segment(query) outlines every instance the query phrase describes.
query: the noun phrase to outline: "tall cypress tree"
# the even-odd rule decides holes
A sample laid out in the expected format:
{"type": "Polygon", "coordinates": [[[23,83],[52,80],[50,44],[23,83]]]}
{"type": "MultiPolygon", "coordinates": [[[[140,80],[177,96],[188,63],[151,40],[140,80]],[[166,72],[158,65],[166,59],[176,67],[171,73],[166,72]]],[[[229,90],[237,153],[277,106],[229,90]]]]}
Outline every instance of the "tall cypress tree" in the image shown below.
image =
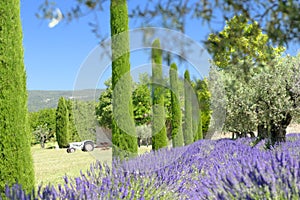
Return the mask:
{"type": "Polygon", "coordinates": [[[111,0],[110,9],[110,21],[112,41],[112,74],[113,104],[112,136],[113,148],[113,155],[121,158],[137,155],[138,147],[134,121],[133,116],[132,97],[131,88],[132,82],[130,74],[130,61],[129,42],[128,23],[128,12],[126,0],[111,0]]]}
{"type": "Polygon", "coordinates": [[[198,140],[203,139],[202,122],[201,110],[200,101],[199,92],[196,91],[195,86],[196,88],[195,84],[192,83],[191,91],[192,107],[195,109],[192,109],[192,121],[193,141],[197,141],[198,140]],[[195,106],[198,106],[198,108],[197,110],[195,106]],[[193,95],[196,93],[197,93],[197,95],[193,95]]]}
{"type": "Polygon", "coordinates": [[[153,104],[152,108],[153,112],[152,137],[152,149],[155,150],[165,147],[168,145],[168,141],[165,123],[164,99],[164,89],[162,86],[163,81],[162,72],[162,51],[160,48],[160,41],[157,39],[153,42],[152,47],[152,84],[153,82],[152,89],[152,104],[153,104]]]}
{"type": "Polygon", "coordinates": [[[196,123],[192,125],[195,126],[194,133],[194,141],[196,141],[202,139],[203,139],[203,134],[202,123],[201,112],[200,107],[199,109],[196,113],[198,114],[198,116],[194,121],[194,117],[193,119],[193,123],[196,123]]]}
{"type": "Polygon", "coordinates": [[[195,92],[198,94],[194,97],[196,98],[195,101],[196,102],[198,103],[199,109],[194,109],[196,110],[195,114],[198,115],[195,120],[193,120],[195,124],[196,129],[194,133],[194,141],[196,141],[202,139],[203,139],[203,134],[202,119],[201,106],[200,106],[201,104],[200,99],[201,99],[199,95],[200,95],[198,91],[197,93],[196,89],[195,92]]]}
{"type": "Polygon", "coordinates": [[[185,145],[191,144],[193,142],[194,138],[192,123],[192,92],[191,87],[192,89],[189,72],[187,69],[184,74],[184,87],[185,101],[184,99],[185,105],[184,126],[184,141],[185,145]]]}
{"type": "Polygon", "coordinates": [[[69,129],[70,141],[74,142],[78,142],[81,141],[80,137],[76,128],[74,116],[74,112],[73,108],[74,104],[72,100],[66,100],[67,107],[68,113],[68,118],[69,124],[68,122],[69,129]]]}
{"type": "Polygon", "coordinates": [[[176,147],[183,146],[183,141],[182,122],[182,116],[180,106],[180,101],[179,97],[180,97],[179,93],[178,84],[178,78],[177,67],[175,63],[172,63],[170,67],[170,73],[169,71],[171,90],[171,103],[172,117],[171,121],[172,133],[172,141],[173,147],[176,147]]]}
{"type": "Polygon", "coordinates": [[[204,139],[203,138],[203,132],[202,117],[201,110],[199,110],[199,120],[197,133],[198,135],[198,140],[204,139]]]}
{"type": "Polygon", "coordinates": [[[66,101],[64,97],[61,97],[59,100],[56,112],[56,137],[59,147],[62,148],[68,147],[68,145],[70,141],[69,121],[69,115],[66,101]]]}
{"type": "Polygon", "coordinates": [[[27,115],[27,101],[26,78],[23,57],[22,34],[22,28],[20,18],[20,0],[2,0],[0,3],[0,198],[6,184],[11,185],[17,182],[28,191],[34,188],[34,176],[33,163],[30,146],[31,135],[29,129],[27,115]]]}

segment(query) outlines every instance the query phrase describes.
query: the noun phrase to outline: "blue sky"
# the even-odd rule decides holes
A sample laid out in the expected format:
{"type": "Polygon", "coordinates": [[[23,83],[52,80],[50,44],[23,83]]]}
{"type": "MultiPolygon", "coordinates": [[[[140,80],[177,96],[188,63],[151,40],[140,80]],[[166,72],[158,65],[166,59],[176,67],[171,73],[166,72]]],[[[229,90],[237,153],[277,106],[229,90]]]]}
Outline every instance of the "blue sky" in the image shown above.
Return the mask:
{"type": "Polygon", "coordinates": [[[27,88],[31,90],[71,90],[79,68],[81,64],[90,51],[95,47],[98,42],[95,36],[91,32],[90,28],[88,25],[88,18],[83,18],[79,21],[74,21],[70,24],[62,23],[52,29],[48,28],[48,21],[37,19],[35,15],[42,0],[34,1],[21,0],[21,17],[23,29],[24,60],[27,73],[27,88]]]}
{"type": "MultiPolygon", "coordinates": [[[[39,6],[44,0],[27,1],[29,0],[21,0],[21,17],[23,29],[24,59],[27,75],[27,88],[30,90],[73,90],[76,84],[76,80],[81,66],[83,66],[88,62],[87,58],[91,51],[98,46],[99,41],[91,31],[91,27],[87,24],[94,20],[94,15],[89,15],[79,20],[75,20],[70,23],[63,22],[51,29],[48,26],[49,21],[37,19],[35,15],[39,6]]],[[[208,27],[201,24],[201,22],[196,20],[189,20],[186,27],[186,34],[194,40],[198,42],[205,39],[209,31],[208,27]]],[[[149,64],[149,58],[145,53],[150,53],[149,49],[138,52],[133,52],[131,56],[131,67],[142,65],[149,64]]],[[[105,3],[106,12],[102,13],[98,18],[102,28],[102,33],[107,36],[109,35],[109,3],[105,3]]],[[[71,6],[71,1],[57,1],[59,8],[63,11],[71,6]]],[[[110,76],[110,69],[106,67],[106,72],[101,77],[97,87],[103,87],[102,82],[110,76]]],[[[295,55],[299,47],[299,46],[291,46],[288,53],[295,55]]],[[[131,20],[129,29],[138,28],[136,23],[131,20]]],[[[213,26],[221,27],[221,24],[213,24],[213,26]]],[[[129,10],[131,7],[131,3],[129,3],[129,10]]],[[[190,71],[192,67],[188,67],[190,71]]]]}

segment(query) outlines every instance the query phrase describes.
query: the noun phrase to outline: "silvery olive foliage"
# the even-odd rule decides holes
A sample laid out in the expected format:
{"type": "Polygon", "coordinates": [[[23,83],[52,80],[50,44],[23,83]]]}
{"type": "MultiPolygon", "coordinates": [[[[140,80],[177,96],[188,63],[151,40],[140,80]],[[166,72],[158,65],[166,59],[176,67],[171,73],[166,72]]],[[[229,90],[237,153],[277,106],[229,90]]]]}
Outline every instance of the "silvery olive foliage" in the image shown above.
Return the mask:
{"type": "Polygon", "coordinates": [[[257,134],[263,137],[272,136],[272,142],[279,140],[284,140],[286,127],[289,125],[298,108],[298,93],[297,89],[298,72],[297,59],[289,56],[283,58],[284,47],[280,46],[276,47],[271,46],[269,37],[263,33],[256,22],[252,23],[248,18],[242,15],[238,15],[227,21],[224,30],[216,34],[210,34],[206,46],[213,55],[214,72],[210,72],[212,76],[211,80],[212,88],[212,94],[215,93],[212,102],[212,106],[217,105],[215,101],[220,101],[220,93],[222,87],[226,97],[225,116],[226,114],[223,130],[239,134],[244,133],[250,133],[256,131],[260,127],[266,128],[266,135],[263,136],[261,131],[257,134]]]}
{"type": "Polygon", "coordinates": [[[268,120],[273,120],[273,123],[278,124],[282,119],[286,118],[286,114],[289,113],[293,116],[297,115],[299,111],[299,98],[300,92],[299,88],[300,72],[300,54],[296,55],[298,56],[292,57],[293,56],[279,57],[273,61],[274,62],[268,66],[260,73],[255,75],[251,80],[249,84],[249,88],[256,88],[254,95],[258,121],[263,122],[268,122],[268,120]]]}
{"type": "Polygon", "coordinates": [[[211,94],[210,103],[210,110],[212,111],[211,116],[210,122],[207,135],[206,134],[206,138],[211,138],[214,133],[222,131],[226,116],[226,110],[227,100],[225,88],[225,78],[222,72],[218,70],[216,66],[212,64],[210,70],[208,80],[208,88],[211,94]]]}
{"type": "Polygon", "coordinates": [[[143,139],[147,139],[151,138],[152,134],[152,129],[150,124],[142,124],[144,125],[136,126],[136,131],[139,138],[143,139]]]}
{"type": "Polygon", "coordinates": [[[252,67],[247,77],[245,77],[242,66],[244,63],[230,67],[230,70],[220,70],[214,69],[211,73],[211,79],[212,101],[212,105],[222,105],[220,102],[226,102],[226,117],[224,130],[235,132],[246,132],[255,131],[258,124],[270,124],[270,122],[276,125],[286,118],[287,112],[294,117],[297,117],[300,107],[299,101],[300,95],[300,53],[296,56],[278,57],[268,64],[263,67],[252,67]],[[220,92],[226,93],[227,94],[222,96],[220,92]],[[225,98],[221,101],[220,97],[225,98]]]}

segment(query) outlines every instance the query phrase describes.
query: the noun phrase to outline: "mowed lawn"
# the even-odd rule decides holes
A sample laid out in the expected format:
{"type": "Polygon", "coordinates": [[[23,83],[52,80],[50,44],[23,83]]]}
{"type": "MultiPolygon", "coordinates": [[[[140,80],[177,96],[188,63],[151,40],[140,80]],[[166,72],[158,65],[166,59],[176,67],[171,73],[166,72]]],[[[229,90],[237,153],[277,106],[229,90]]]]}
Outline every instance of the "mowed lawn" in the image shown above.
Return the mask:
{"type": "MultiPolygon", "coordinates": [[[[41,184],[46,185],[49,183],[56,185],[59,184],[64,184],[64,180],[63,178],[66,174],[69,177],[76,177],[80,176],[80,169],[84,172],[89,168],[91,164],[97,160],[111,165],[112,157],[112,150],[101,150],[100,148],[96,148],[93,152],[85,152],[78,150],[74,153],[67,153],[65,149],[60,149],[50,148],[46,148],[55,146],[53,145],[47,145],[45,149],[41,149],[40,145],[36,145],[32,147],[32,153],[34,161],[35,175],[35,182],[36,186],[41,184]]],[[[139,148],[139,154],[145,153],[150,151],[151,146],[147,147],[143,147],[139,148]]]]}

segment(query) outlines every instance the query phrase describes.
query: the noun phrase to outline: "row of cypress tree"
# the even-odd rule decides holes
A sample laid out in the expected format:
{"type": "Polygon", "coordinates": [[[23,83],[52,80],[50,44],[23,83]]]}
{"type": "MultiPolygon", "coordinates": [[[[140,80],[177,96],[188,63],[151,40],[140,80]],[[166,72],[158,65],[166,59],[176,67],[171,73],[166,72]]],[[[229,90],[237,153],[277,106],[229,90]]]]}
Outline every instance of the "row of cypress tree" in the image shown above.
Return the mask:
{"type": "MultiPolygon", "coordinates": [[[[128,12],[126,0],[111,0],[110,9],[110,22],[112,42],[112,79],[113,101],[112,137],[113,149],[113,156],[117,156],[121,158],[137,155],[137,135],[135,129],[133,117],[133,112],[131,94],[131,87],[132,81],[130,75],[130,61],[129,44],[128,21],[128,12]]],[[[164,98],[164,89],[162,86],[162,52],[159,40],[154,40],[152,47],[152,100],[153,104],[152,145],[153,150],[157,150],[168,145],[167,131],[165,125],[164,98]]],[[[186,91],[185,124],[185,131],[184,144],[191,144],[195,139],[199,139],[198,134],[193,135],[192,122],[191,84],[188,76],[186,91]]],[[[177,90],[177,94],[173,95],[173,99],[174,109],[172,107],[174,119],[172,119],[174,130],[172,135],[174,139],[173,144],[176,146],[182,146],[183,142],[179,142],[182,140],[181,115],[180,110],[178,88],[177,90]]],[[[177,73],[177,72],[173,73],[172,72],[173,80],[177,73]]],[[[175,88],[177,83],[173,83],[173,87],[175,88]]]]}
{"type": "MultiPolygon", "coordinates": [[[[184,127],[182,127],[182,115],[180,107],[180,98],[178,88],[178,78],[177,67],[175,63],[172,63],[169,71],[170,81],[172,116],[171,122],[172,130],[172,146],[175,147],[186,145],[188,145],[198,140],[203,138],[202,132],[202,128],[201,113],[199,109],[192,109],[194,103],[198,104],[198,99],[196,96],[196,102],[193,93],[193,89],[190,78],[189,72],[190,71],[186,70],[184,76],[184,105],[185,109],[184,116],[184,127]]],[[[164,101],[164,97],[165,89],[163,85],[162,64],[162,51],[160,47],[160,43],[157,38],[152,45],[152,107],[153,111],[152,130],[152,149],[155,150],[168,146],[168,141],[165,123],[164,101]]]]}
{"type": "MultiPolygon", "coordinates": [[[[130,55],[128,25],[128,12],[126,0],[111,0],[110,7],[110,21],[112,44],[112,86],[113,94],[112,103],[113,107],[112,130],[113,156],[123,158],[137,155],[138,148],[137,141],[137,136],[134,123],[131,93],[131,88],[132,82],[130,74],[130,55]]],[[[185,115],[184,137],[182,136],[181,113],[179,100],[176,65],[172,64],[170,75],[172,91],[172,130],[173,146],[179,146],[191,144],[195,140],[202,138],[202,132],[201,117],[198,117],[199,121],[193,120],[192,105],[192,90],[188,70],[185,74],[185,115]],[[193,130],[196,131],[197,134],[193,134],[193,130]]],[[[152,125],[152,149],[157,150],[168,145],[167,131],[165,125],[164,98],[164,88],[162,82],[162,51],[160,47],[160,42],[157,38],[152,45],[152,105],[153,116],[152,125]]]]}
{"type": "MultiPolygon", "coordinates": [[[[34,178],[33,161],[30,148],[30,135],[27,116],[27,101],[26,76],[23,58],[22,33],[22,28],[20,18],[20,0],[6,0],[0,2],[0,87],[0,187],[0,193],[2,193],[6,184],[10,185],[17,182],[23,186],[23,188],[29,191],[34,187],[34,178]]],[[[112,124],[113,144],[114,144],[113,155],[123,158],[133,155],[137,155],[137,143],[133,115],[131,95],[131,84],[129,56],[128,13],[126,0],[111,0],[111,4],[110,8],[111,14],[112,55],[113,59],[112,66],[112,87],[115,95],[113,99],[114,111],[114,116],[112,124]],[[126,33],[119,37],[113,37],[121,33],[126,33]]],[[[167,142],[166,129],[164,124],[163,93],[163,88],[156,84],[153,88],[153,102],[158,106],[154,106],[154,119],[153,132],[156,133],[153,138],[154,150],[167,146],[167,142]]],[[[62,97],[59,101],[56,114],[56,135],[58,143],[60,147],[65,147],[69,144],[69,139],[73,137],[70,133],[70,124],[73,120],[72,114],[65,99],[62,97]]],[[[181,124],[178,100],[175,87],[177,87],[175,81],[173,86],[175,90],[173,97],[173,130],[174,146],[181,146],[181,124]]],[[[158,39],[153,44],[153,62],[154,82],[160,82],[162,78],[161,61],[162,63],[161,52],[158,39]]],[[[190,143],[190,139],[184,142],[186,144],[190,143]]]]}

